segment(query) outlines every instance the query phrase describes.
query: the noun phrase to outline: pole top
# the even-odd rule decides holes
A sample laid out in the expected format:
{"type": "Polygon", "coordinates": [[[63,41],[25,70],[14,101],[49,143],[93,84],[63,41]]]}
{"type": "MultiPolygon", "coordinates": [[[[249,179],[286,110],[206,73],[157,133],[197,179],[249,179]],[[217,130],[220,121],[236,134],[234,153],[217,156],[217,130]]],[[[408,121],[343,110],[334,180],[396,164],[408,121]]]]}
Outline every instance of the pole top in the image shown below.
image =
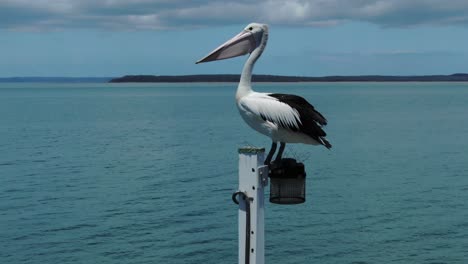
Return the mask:
{"type": "Polygon", "coordinates": [[[263,153],[265,152],[265,148],[261,148],[249,146],[245,146],[238,149],[238,153],[241,154],[258,154],[263,153]]]}

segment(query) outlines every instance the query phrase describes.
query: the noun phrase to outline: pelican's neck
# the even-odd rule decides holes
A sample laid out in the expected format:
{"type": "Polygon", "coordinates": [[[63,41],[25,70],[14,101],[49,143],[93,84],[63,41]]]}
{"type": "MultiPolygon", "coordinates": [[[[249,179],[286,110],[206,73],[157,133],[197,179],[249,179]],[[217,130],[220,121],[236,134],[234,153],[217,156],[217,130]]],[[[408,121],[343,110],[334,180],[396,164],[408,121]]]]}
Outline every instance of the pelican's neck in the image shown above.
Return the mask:
{"type": "Polygon", "coordinates": [[[250,55],[244,65],[240,79],[240,80],[236,94],[236,99],[238,100],[252,92],[252,88],[251,84],[252,74],[253,68],[255,63],[265,49],[268,38],[268,34],[267,30],[265,30],[260,44],[250,55]]]}

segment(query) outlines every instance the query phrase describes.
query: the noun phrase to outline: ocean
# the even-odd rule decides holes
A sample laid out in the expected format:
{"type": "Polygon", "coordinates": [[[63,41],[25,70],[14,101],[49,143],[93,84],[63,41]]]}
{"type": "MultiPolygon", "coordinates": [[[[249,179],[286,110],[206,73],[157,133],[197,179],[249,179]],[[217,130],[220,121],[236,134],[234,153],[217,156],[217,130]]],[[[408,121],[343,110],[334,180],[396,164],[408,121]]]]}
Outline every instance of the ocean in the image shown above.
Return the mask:
{"type": "MultiPolygon", "coordinates": [[[[237,263],[237,207],[230,199],[237,186],[238,148],[247,145],[270,148],[271,141],[245,125],[237,111],[234,98],[236,83],[145,84],[91,84],[1,83],[0,88],[0,263],[45,263],[49,264],[82,263],[237,263]]],[[[298,94],[307,99],[328,119],[327,137],[334,147],[330,150],[319,146],[287,145],[285,155],[303,161],[307,170],[306,204],[289,206],[266,203],[266,263],[451,263],[468,263],[468,83],[263,83],[254,85],[254,90],[298,94]]]]}

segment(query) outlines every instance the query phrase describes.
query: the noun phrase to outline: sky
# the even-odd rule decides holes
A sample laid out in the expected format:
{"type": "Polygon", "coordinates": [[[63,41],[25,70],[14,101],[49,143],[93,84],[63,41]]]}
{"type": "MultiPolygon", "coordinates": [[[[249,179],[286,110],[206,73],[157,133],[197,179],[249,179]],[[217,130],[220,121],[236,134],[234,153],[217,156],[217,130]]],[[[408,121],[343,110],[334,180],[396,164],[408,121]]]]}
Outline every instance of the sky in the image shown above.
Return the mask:
{"type": "Polygon", "coordinates": [[[240,73],[246,57],[195,65],[196,61],[239,32],[251,21],[269,24],[269,40],[266,50],[256,64],[254,73],[305,76],[350,75],[423,75],[468,72],[468,0],[261,0],[257,1],[169,0],[0,0],[0,77],[33,76],[98,77],[103,76],[110,77],[134,74],[171,75],[200,74],[240,73]]]}

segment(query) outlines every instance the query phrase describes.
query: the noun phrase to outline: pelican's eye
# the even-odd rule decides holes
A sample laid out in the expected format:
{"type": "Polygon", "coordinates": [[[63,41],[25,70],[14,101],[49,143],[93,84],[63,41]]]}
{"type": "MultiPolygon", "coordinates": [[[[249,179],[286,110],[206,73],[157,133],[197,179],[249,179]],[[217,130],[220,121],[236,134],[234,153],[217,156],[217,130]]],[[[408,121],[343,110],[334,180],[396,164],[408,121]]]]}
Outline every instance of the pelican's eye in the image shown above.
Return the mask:
{"type": "Polygon", "coordinates": [[[249,31],[253,30],[253,27],[249,27],[248,30],[251,30],[249,31]]]}

